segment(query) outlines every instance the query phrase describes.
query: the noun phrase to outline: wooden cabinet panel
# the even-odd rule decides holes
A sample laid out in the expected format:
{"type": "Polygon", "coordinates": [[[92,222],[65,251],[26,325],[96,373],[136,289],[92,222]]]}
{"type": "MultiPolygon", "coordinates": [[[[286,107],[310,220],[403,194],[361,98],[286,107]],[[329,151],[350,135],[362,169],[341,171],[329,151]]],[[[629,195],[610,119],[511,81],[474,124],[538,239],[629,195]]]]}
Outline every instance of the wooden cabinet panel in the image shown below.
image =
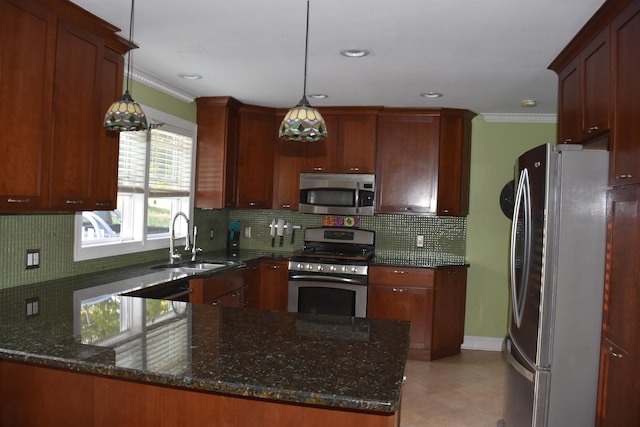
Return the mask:
{"type": "Polygon", "coordinates": [[[578,59],[576,58],[563,70],[558,73],[559,77],[558,102],[558,141],[562,143],[576,143],[581,139],[582,113],[580,94],[580,78],[578,68],[578,59]]]}
{"type": "Polygon", "coordinates": [[[101,120],[96,123],[96,119],[101,115],[98,109],[102,104],[100,86],[102,75],[102,62],[104,55],[104,44],[101,38],[82,28],[66,20],[61,20],[59,24],[54,87],[54,117],[52,155],[51,159],[52,165],[50,184],[50,207],[65,210],[76,210],[93,209],[91,202],[91,186],[93,179],[93,169],[94,149],[101,126],[101,120]]]}
{"type": "Polygon", "coordinates": [[[210,277],[196,278],[189,281],[189,287],[193,290],[188,301],[192,303],[211,304],[218,304],[229,307],[242,307],[244,304],[244,296],[243,292],[245,274],[244,269],[235,269],[227,272],[216,274],[210,277]]]}
{"type": "Polygon", "coordinates": [[[196,161],[195,200],[194,204],[196,208],[215,208],[219,209],[236,207],[237,203],[236,193],[237,183],[238,131],[238,109],[241,103],[230,97],[204,97],[196,99],[197,107],[198,137],[196,161]]]}
{"type": "Polygon", "coordinates": [[[306,152],[302,168],[302,172],[362,173],[375,173],[377,118],[378,107],[336,107],[334,108],[324,108],[319,109],[326,122],[329,135],[325,141],[315,143],[305,144],[306,152]]]}
{"type": "Polygon", "coordinates": [[[377,213],[436,213],[439,136],[440,128],[439,116],[433,114],[407,113],[390,114],[383,111],[378,119],[378,129],[376,179],[377,192],[376,197],[377,213]]]}
{"type": "MultiPolygon", "coordinates": [[[[106,131],[102,128],[98,133],[98,137],[94,149],[95,154],[93,160],[93,176],[91,197],[92,209],[101,210],[111,210],[117,208],[117,181],[118,171],[119,137],[118,133],[106,131]]],[[[113,101],[121,97],[123,74],[123,64],[122,55],[111,49],[105,48],[104,56],[102,60],[101,81],[99,85],[101,92],[100,98],[101,102],[95,122],[101,123],[105,113],[113,101]]]]}
{"type": "Polygon", "coordinates": [[[612,71],[613,89],[612,93],[613,111],[612,136],[610,147],[612,157],[609,181],[611,185],[632,184],[640,183],[640,128],[637,124],[637,117],[640,106],[638,102],[640,98],[640,39],[640,1],[635,1],[613,21],[611,30],[612,50],[612,71]]]}
{"type": "Polygon", "coordinates": [[[378,132],[376,162],[376,207],[378,213],[399,213],[466,216],[468,212],[468,203],[470,160],[471,120],[475,114],[465,110],[445,109],[422,110],[418,109],[383,109],[378,118],[378,132]]]}
{"type": "Polygon", "coordinates": [[[260,262],[257,260],[249,260],[244,271],[244,282],[245,286],[244,291],[244,307],[255,309],[259,309],[260,299],[260,262]]]}
{"type": "Polygon", "coordinates": [[[608,28],[596,37],[585,49],[582,56],[584,79],[584,103],[583,123],[582,130],[585,137],[601,133],[609,129],[609,98],[610,88],[609,84],[610,80],[609,75],[609,33],[608,28]]]}
{"type": "Polygon", "coordinates": [[[262,260],[260,263],[260,281],[259,304],[259,308],[264,310],[287,311],[288,299],[288,261],[284,260],[262,260]]]}
{"type": "Polygon", "coordinates": [[[0,6],[0,17],[2,15],[0,57],[7,59],[0,62],[0,127],[2,131],[0,138],[0,148],[2,152],[2,167],[0,171],[0,208],[4,211],[19,211],[47,207],[48,183],[52,112],[51,114],[56,36],[56,16],[50,11],[34,2],[12,1],[1,1],[0,6]]]}
{"type": "Polygon", "coordinates": [[[408,286],[403,284],[399,284],[395,286],[381,285],[369,283],[368,317],[374,318],[398,320],[406,320],[411,322],[411,328],[410,351],[429,352],[431,336],[432,319],[429,314],[433,305],[433,290],[427,287],[408,286]]]}
{"type": "Polygon", "coordinates": [[[640,393],[640,321],[637,308],[640,304],[640,273],[637,267],[637,261],[640,254],[640,229],[638,222],[640,218],[640,186],[632,186],[610,190],[608,200],[607,258],[605,277],[605,289],[603,311],[603,333],[600,365],[598,418],[600,426],[637,425],[640,417],[635,401],[640,393]]]}
{"type": "Polygon", "coordinates": [[[611,342],[603,341],[600,359],[600,374],[598,408],[598,427],[640,426],[640,407],[637,400],[640,394],[637,361],[611,342]]]}
{"type": "MultiPolygon", "coordinates": [[[[288,210],[297,211],[299,206],[299,179],[309,146],[317,143],[303,143],[295,141],[284,140],[277,138],[275,145],[274,168],[274,187],[272,208],[278,210],[288,210]]],[[[281,123],[284,115],[278,115],[276,119],[276,123],[281,123]]]]}
{"type": "Polygon", "coordinates": [[[239,121],[239,137],[237,181],[237,208],[252,208],[269,209],[272,205],[273,178],[274,151],[276,136],[277,138],[274,109],[242,106],[240,110],[239,121]]]}
{"type": "Polygon", "coordinates": [[[464,339],[464,328],[466,301],[466,286],[467,268],[448,268],[446,269],[439,269],[435,271],[435,294],[433,308],[433,326],[431,355],[432,359],[458,354],[464,339]]]}

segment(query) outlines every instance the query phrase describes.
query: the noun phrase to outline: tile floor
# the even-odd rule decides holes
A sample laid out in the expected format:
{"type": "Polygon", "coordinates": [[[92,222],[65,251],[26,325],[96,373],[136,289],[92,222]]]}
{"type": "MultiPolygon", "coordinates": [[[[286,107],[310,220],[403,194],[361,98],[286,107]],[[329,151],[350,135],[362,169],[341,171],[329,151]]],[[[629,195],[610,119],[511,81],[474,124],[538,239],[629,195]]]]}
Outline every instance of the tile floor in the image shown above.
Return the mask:
{"type": "Polygon", "coordinates": [[[496,427],[497,420],[501,418],[505,367],[505,363],[500,352],[471,350],[462,350],[460,355],[445,358],[429,362],[409,360],[406,367],[406,381],[403,391],[401,421],[401,427],[496,427]]]}

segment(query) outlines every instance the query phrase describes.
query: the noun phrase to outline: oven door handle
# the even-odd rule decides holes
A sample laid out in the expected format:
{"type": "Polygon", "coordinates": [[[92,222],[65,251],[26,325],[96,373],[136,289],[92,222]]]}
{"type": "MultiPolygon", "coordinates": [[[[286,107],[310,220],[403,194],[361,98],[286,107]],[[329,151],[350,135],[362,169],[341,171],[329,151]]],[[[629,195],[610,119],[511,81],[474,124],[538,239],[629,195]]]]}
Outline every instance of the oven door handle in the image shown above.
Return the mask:
{"type": "Polygon", "coordinates": [[[349,283],[359,285],[366,285],[361,281],[349,278],[330,276],[303,275],[292,275],[289,280],[304,280],[324,282],[349,283]]]}

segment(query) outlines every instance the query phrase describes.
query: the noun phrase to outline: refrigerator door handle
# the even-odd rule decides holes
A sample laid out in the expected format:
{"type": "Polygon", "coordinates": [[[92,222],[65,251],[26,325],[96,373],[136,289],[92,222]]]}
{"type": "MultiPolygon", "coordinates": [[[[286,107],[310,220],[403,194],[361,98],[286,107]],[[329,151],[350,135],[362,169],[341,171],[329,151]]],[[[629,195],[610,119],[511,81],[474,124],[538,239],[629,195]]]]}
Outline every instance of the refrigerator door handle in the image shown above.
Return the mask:
{"type": "Polygon", "coordinates": [[[516,199],[511,230],[510,255],[510,261],[511,295],[513,310],[513,317],[517,327],[520,327],[523,315],[524,305],[524,300],[526,297],[527,279],[530,265],[531,222],[530,189],[528,171],[526,168],[521,171],[516,194],[516,199]],[[522,270],[518,281],[516,275],[516,255],[518,220],[522,209],[524,217],[523,224],[523,231],[524,244],[522,264],[522,270]],[[520,295],[521,299],[518,298],[517,288],[519,284],[522,288],[520,295]]]}
{"type": "Polygon", "coordinates": [[[522,376],[530,382],[534,384],[535,378],[534,372],[532,372],[516,360],[512,355],[512,345],[511,341],[508,337],[505,341],[505,351],[504,353],[507,360],[512,367],[522,376]]]}

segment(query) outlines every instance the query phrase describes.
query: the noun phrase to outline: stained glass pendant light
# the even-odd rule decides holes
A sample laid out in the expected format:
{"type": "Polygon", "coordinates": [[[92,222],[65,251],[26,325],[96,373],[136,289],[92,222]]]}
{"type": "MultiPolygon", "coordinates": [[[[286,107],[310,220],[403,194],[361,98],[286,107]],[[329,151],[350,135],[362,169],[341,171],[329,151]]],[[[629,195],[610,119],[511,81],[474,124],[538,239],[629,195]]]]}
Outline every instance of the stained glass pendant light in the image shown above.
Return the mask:
{"type": "Polygon", "coordinates": [[[131,52],[133,49],[133,40],[134,4],[136,0],[132,0],[131,5],[129,42],[129,46],[127,62],[126,89],[120,100],[114,102],[106,112],[104,120],[104,126],[107,130],[119,132],[120,131],[133,131],[146,130],[148,126],[146,117],[140,105],[132,99],[129,90],[131,67],[131,52]]]}
{"type": "Polygon", "coordinates": [[[293,141],[308,142],[322,141],[326,139],[328,134],[326,124],[322,116],[318,110],[310,106],[306,96],[307,58],[308,47],[309,17],[309,0],[307,0],[306,32],[305,45],[304,81],[302,98],[297,105],[288,111],[280,126],[279,135],[280,138],[293,141]]]}

